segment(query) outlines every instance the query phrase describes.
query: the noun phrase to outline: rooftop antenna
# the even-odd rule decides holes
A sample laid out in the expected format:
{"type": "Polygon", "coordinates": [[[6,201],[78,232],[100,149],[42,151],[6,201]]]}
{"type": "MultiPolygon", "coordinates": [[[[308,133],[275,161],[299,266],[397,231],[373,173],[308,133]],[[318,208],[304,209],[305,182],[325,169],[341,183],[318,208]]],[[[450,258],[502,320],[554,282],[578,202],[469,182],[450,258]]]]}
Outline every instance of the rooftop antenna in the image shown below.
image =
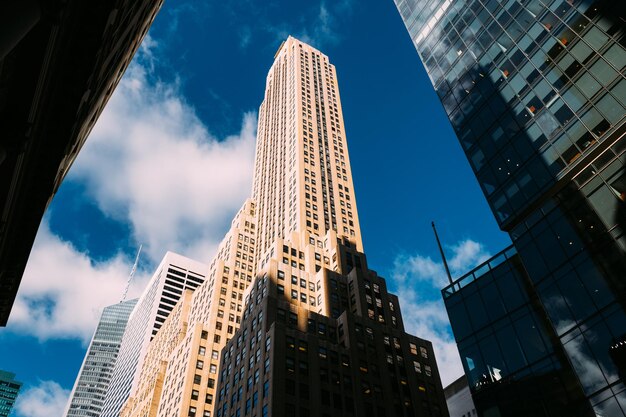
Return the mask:
{"type": "Polygon", "coordinates": [[[124,302],[126,298],[132,279],[134,276],[137,269],[139,259],[142,248],[142,243],[139,248],[132,268],[128,278],[127,284],[124,291],[121,301],[122,302],[124,302]]]}
{"type": "Polygon", "coordinates": [[[434,221],[431,222],[431,223],[435,236],[438,246],[443,262],[445,269],[450,285],[452,285],[453,281],[448,265],[442,246],[436,229],[434,221]]]}

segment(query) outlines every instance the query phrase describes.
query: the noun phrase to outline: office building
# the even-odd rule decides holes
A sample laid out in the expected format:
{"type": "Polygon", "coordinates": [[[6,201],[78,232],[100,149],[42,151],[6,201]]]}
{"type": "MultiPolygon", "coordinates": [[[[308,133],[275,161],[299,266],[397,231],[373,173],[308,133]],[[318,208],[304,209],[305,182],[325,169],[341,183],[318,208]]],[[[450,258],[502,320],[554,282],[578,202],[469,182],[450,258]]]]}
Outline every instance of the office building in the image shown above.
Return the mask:
{"type": "Polygon", "coordinates": [[[81,0],[54,1],[6,0],[0,6],[0,125],[2,129],[2,141],[0,145],[0,269],[0,326],[6,325],[37,231],[46,208],[57,190],[142,41],[162,4],[162,0],[116,0],[104,2],[97,6],[81,0]]]}
{"type": "Polygon", "coordinates": [[[101,417],[119,417],[121,411],[130,394],[134,391],[139,383],[139,377],[150,341],[155,337],[186,289],[194,290],[204,282],[208,266],[204,264],[171,252],[167,252],[151,278],[133,310],[129,318],[120,346],[119,351],[104,400],[101,417]]]}
{"type": "Polygon", "coordinates": [[[582,0],[449,1],[396,0],[396,5],[500,227],[510,235],[514,245],[442,290],[477,411],[489,416],[622,416],[626,415],[625,357],[626,321],[626,237],[624,233],[626,192],[626,81],[624,71],[626,64],[626,9],[623,2],[582,0]]]}
{"type": "Polygon", "coordinates": [[[146,384],[128,402],[123,417],[148,416],[335,416],[448,416],[445,400],[431,343],[404,332],[397,296],[387,292],[385,280],[369,269],[363,251],[335,68],[323,53],[290,36],[280,47],[267,77],[265,98],[260,108],[252,198],[239,211],[210,266],[207,279],[193,294],[186,324],[184,318],[169,317],[164,327],[182,341],[175,347],[157,336],[148,350],[155,353],[141,378],[146,384]]]}
{"type": "Polygon", "coordinates": [[[21,387],[22,383],[15,380],[15,374],[5,371],[0,370],[0,417],[7,417],[10,415],[21,387]]]}
{"type": "Polygon", "coordinates": [[[64,415],[68,417],[86,416],[91,417],[99,417],[102,410],[105,395],[108,389],[112,374],[128,319],[137,301],[135,300],[124,301],[104,308],[80,369],[75,383],[69,398],[67,407],[64,415]]]}
{"type": "Polygon", "coordinates": [[[467,380],[467,378],[463,375],[443,389],[450,417],[472,417],[477,415],[467,380]]]}
{"type": "Polygon", "coordinates": [[[133,390],[122,411],[121,417],[187,416],[193,414],[197,416],[212,416],[220,353],[227,340],[232,337],[241,323],[241,315],[244,307],[243,294],[253,278],[255,271],[254,265],[255,249],[257,241],[256,210],[254,202],[248,198],[231,223],[231,227],[218,247],[216,256],[207,268],[207,280],[192,293],[186,296],[167,320],[147,349],[146,358],[140,368],[137,388],[133,390]]]}

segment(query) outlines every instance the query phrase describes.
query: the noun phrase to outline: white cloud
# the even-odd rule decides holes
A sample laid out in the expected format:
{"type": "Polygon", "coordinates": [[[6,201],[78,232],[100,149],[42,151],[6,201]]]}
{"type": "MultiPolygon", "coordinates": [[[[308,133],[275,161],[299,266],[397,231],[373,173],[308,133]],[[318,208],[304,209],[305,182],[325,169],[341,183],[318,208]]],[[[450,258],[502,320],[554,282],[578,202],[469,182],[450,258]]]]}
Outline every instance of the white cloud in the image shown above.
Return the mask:
{"type": "Polygon", "coordinates": [[[141,49],[139,58],[132,63],[113,95],[71,170],[68,179],[86,184],[89,195],[105,215],[129,224],[137,242],[142,243],[151,259],[157,262],[167,249],[204,261],[208,261],[230,222],[231,218],[251,191],[257,116],[253,113],[244,114],[240,133],[219,140],[211,134],[182,95],[176,82],[168,83],[153,79],[150,72],[153,55],[150,47],[141,49]]]}
{"type": "MultiPolygon", "coordinates": [[[[67,180],[82,183],[88,191],[84,197],[93,200],[104,215],[129,225],[133,238],[144,245],[146,257],[156,265],[168,249],[205,262],[210,259],[236,211],[250,193],[256,131],[256,114],[244,114],[240,133],[220,140],[211,135],[194,110],[183,98],[176,82],[166,83],[152,79],[150,75],[157,58],[155,52],[156,42],[147,36],[134,62],[128,69],[70,171],[67,180]]],[[[39,230],[10,318],[9,327],[12,331],[35,336],[42,341],[55,338],[79,338],[86,344],[90,340],[103,307],[114,303],[120,299],[133,261],[120,254],[102,262],[94,262],[87,253],[80,252],[70,243],[52,234],[45,219],[39,230]]],[[[149,276],[138,272],[129,296],[138,295],[149,276]]]]}
{"type": "MultiPolygon", "coordinates": [[[[80,252],[68,242],[63,241],[57,236],[51,233],[45,219],[40,228],[33,248],[9,319],[8,328],[13,331],[34,336],[43,341],[55,338],[80,338],[86,346],[94,331],[103,307],[113,304],[120,300],[133,262],[120,255],[102,263],[94,263],[87,253],[80,252]]],[[[129,292],[129,299],[138,295],[149,277],[138,270],[129,292]]]]}
{"type": "Polygon", "coordinates": [[[70,391],[64,389],[57,383],[53,381],[40,381],[39,385],[27,388],[19,394],[15,406],[15,410],[18,417],[53,417],[62,415],[69,397],[70,391]]]}
{"type": "MultiPolygon", "coordinates": [[[[449,328],[449,320],[441,296],[434,299],[424,297],[420,290],[432,294],[434,290],[438,295],[440,290],[447,285],[448,280],[443,263],[434,260],[429,257],[417,254],[412,256],[401,255],[396,258],[391,278],[395,282],[405,327],[408,332],[417,336],[432,341],[443,385],[445,386],[459,377],[463,371],[456,344],[449,328]]],[[[457,277],[486,260],[490,257],[482,244],[468,239],[450,247],[453,255],[448,261],[453,277],[457,277]]]]}

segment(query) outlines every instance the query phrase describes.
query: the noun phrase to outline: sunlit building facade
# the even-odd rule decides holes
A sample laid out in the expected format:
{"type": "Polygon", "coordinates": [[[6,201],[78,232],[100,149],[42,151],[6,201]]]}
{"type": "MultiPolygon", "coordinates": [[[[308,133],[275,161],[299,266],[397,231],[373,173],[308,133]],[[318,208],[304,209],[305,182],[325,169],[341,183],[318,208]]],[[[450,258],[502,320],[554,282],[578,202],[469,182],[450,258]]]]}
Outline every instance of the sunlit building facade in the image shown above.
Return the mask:
{"type": "Polygon", "coordinates": [[[405,333],[397,297],[387,292],[385,280],[369,269],[363,251],[335,69],[325,54],[290,36],[280,47],[267,77],[265,98],[260,108],[252,198],[246,201],[232,223],[208,269],[207,280],[192,293],[187,314],[183,302],[169,318],[149,346],[138,389],[134,390],[123,411],[122,417],[337,416],[448,416],[432,343],[405,333]]]}
{"type": "Polygon", "coordinates": [[[625,356],[626,322],[626,236],[623,229],[626,223],[626,75],[626,18],[624,2],[581,0],[515,0],[505,1],[395,0],[400,13],[501,229],[510,234],[514,246],[445,289],[443,293],[477,410],[486,415],[539,415],[626,416],[625,356]],[[504,294],[523,298],[517,311],[504,294]],[[513,287],[503,277],[516,276],[513,287]],[[493,306],[503,300],[506,310],[493,306]]]}
{"type": "Polygon", "coordinates": [[[222,351],[214,416],[221,417],[253,415],[262,416],[448,416],[447,409],[431,342],[405,333],[397,297],[389,293],[384,279],[368,268],[362,244],[335,67],[322,52],[290,36],[280,47],[267,77],[265,97],[260,109],[253,192],[253,198],[258,204],[258,259],[256,279],[246,292],[246,302],[241,326],[222,351]]]}
{"type": "Polygon", "coordinates": [[[137,385],[132,391],[122,410],[121,417],[148,417],[161,416],[165,417],[212,416],[217,379],[220,353],[227,340],[232,337],[241,323],[241,317],[244,307],[244,292],[252,281],[255,273],[254,260],[257,241],[256,206],[249,198],[243,205],[231,223],[231,227],[218,247],[216,256],[206,268],[207,279],[191,293],[184,294],[155,337],[146,348],[145,358],[137,371],[137,385]]]}
{"type": "Polygon", "coordinates": [[[124,332],[130,315],[138,299],[133,299],[115,304],[104,308],[80,369],[69,399],[64,415],[68,417],[78,417],[82,416],[99,417],[102,410],[105,395],[108,389],[124,332]]]}
{"type": "Polygon", "coordinates": [[[208,266],[202,263],[171,252],[167,252],[151,278],[133,310],[130,316],[124,333],[107,392],[105,396],[101,414],[102,417],[119,417],[121,411],[129,396],[136,390],[139,383],[140,372],[151,340],[155,337],[186,289],[194,290],[204,282],[208,266]]]}

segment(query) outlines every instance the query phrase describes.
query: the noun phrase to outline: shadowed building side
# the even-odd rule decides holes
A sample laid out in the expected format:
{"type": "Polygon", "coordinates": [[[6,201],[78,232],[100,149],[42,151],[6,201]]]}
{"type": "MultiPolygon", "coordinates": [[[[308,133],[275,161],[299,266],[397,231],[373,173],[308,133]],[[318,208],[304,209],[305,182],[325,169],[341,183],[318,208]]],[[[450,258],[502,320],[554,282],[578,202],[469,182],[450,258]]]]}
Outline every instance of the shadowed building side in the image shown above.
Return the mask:
{"type": "Polygon", "coordinates": [[[73,0],[68,1],[8,0],[0,5],[0,77],[0,125],[3,131],[0,146],[0,326],[6,325],[39,225],[46,209],[143,39],[162,4],[162,0],[116,0],[96,3],[73,0]]]}

